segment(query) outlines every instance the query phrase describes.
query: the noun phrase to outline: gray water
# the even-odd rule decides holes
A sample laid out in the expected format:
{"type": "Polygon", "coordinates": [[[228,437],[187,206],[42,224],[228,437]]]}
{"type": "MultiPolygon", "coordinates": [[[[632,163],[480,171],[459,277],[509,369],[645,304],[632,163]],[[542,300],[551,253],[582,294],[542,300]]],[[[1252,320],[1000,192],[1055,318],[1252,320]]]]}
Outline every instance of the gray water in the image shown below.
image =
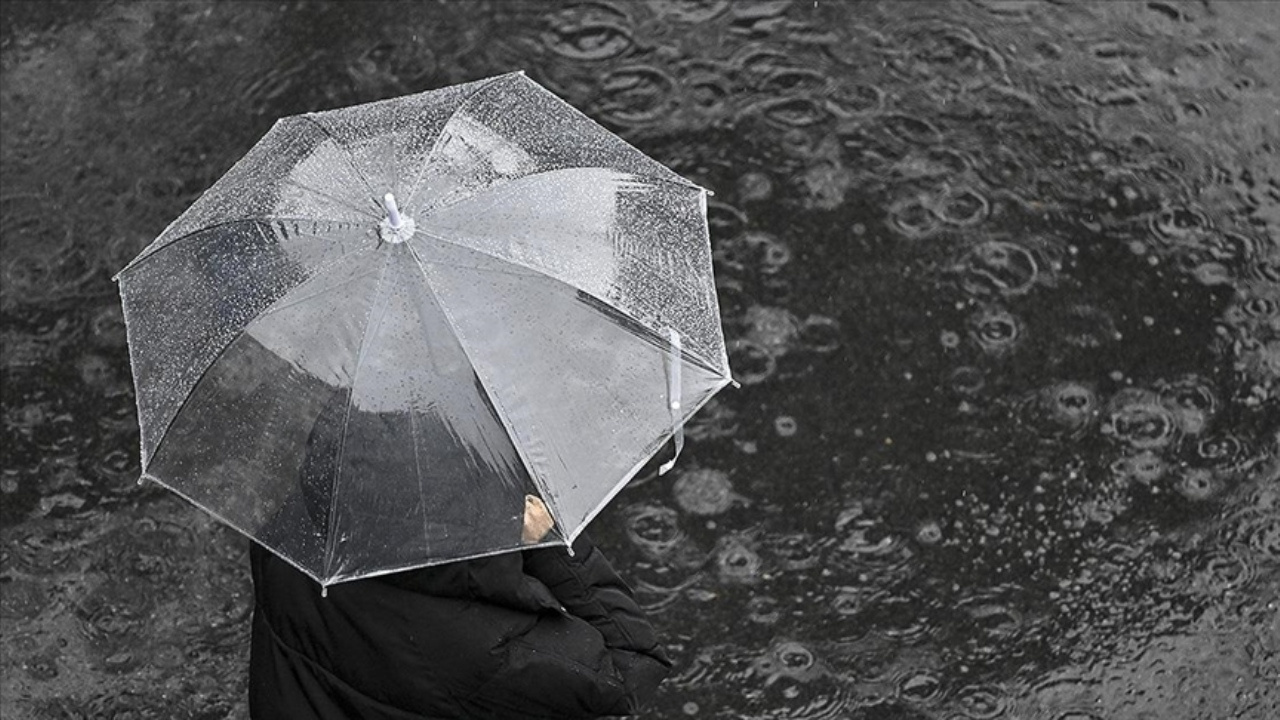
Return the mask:
{"type": "Polygon", "coordinates": [[[1280,4],[1259,2],[837,2],[829,0],[583,2],[257,3],[5,3],[0,43],[3,401],[0,490],[0,717],[17,718],[244,718],[250,598],[246,541],[158,488],[138,485],[138,437],[120,306],[110,278],[282,116],[389,97],[520,69],[715,195],[710,210],[720,296],[738,390],[725,391],[695,419],[676,472],[639,477],[590,528],[648,607],[678,664],[645,718],[1165,720],[1280,717],[1280,94],[1280,4]]]}

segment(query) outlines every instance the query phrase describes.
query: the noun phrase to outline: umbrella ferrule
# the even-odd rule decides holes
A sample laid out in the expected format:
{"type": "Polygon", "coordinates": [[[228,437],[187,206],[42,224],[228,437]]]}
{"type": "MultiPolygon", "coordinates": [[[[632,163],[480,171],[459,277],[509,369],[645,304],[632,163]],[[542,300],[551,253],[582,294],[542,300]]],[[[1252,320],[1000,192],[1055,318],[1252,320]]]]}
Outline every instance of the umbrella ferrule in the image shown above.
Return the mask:
{"type": "Polygon", "coordinates": [[[386,211],[386,216],[379,225],[379,235],[382,240],[394,244],[402,243],[413,236],[415,228],[413,219],[401,215],[394,195],[389,192],[384,195],[382,202],[383,206],[386,211]]]}

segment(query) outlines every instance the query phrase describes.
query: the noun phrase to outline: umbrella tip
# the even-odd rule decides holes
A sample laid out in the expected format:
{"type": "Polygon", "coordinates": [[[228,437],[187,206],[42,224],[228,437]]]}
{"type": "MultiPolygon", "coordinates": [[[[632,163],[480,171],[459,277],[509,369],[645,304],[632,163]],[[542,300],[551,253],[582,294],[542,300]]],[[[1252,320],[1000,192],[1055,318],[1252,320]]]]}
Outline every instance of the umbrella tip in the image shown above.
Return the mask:
{"type": "Polygon", "coordinates": [[[401,215],[395,198],[391,192],[387,192],[381,200],[386,211],[386,216],[380,224],[379,233],[382,240],[395,244],[401,243],[413,236],[414,232],[414,222],[412,218],[401,215]]]}
{"type": "Polygon", "coordinates": [[[399,229],[402,225],[402,221],[394,195],[388,191],[383,198],[383,205],[387,212],[387,218],[390,226],[394,229],[399,229]]]}

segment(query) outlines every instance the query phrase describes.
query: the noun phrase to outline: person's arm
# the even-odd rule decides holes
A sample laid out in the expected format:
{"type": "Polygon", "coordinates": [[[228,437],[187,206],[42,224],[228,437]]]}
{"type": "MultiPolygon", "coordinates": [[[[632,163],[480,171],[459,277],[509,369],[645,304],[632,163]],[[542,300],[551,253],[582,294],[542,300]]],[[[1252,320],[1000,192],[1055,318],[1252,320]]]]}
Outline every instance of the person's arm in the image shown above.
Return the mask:
{"type": "Polygon", "coordinates": [[[650,698],[672,665],[627,587],[600,552],[586,538],[578,538],[573,557],[560,547],[525,551],[524,571],[547,586],[563,606],[564,612],[543,612],[529,630],[505,642],[498,650],[503,655],[500,668],[466,703],[469,714],[478,717],[540,717],[562,719],[634,714],[650,698]]]}

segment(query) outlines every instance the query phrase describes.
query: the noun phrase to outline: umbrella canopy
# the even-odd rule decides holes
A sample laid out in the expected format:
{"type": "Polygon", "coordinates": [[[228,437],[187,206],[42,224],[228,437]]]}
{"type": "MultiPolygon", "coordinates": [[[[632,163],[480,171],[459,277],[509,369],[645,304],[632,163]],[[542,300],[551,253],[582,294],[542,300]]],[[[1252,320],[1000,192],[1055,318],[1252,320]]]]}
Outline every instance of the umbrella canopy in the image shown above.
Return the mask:
{"type": "Polygon", "coordinates": [[[567,544],[693,412],[731,381],[715,296],[704,191],[611,134],[520,73],[385,101],[285,118],[118,275],[138,403],[143,477],[161,483],[326,584],[441,562],[519,549],[525,494],[541,496],[557,524],[545,544],[567,544]]]}

